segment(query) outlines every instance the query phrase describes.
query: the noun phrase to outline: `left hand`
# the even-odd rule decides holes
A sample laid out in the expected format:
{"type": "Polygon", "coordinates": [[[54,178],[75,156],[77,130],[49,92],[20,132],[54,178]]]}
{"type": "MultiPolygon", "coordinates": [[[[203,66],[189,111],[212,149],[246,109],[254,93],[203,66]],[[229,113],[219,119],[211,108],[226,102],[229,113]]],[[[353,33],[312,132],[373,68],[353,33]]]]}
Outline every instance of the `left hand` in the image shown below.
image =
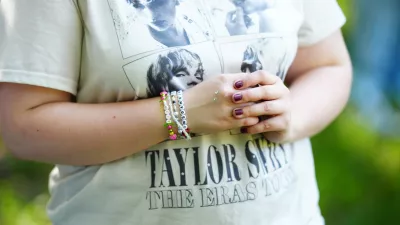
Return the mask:
{"type": "Polygon", "coordinates": [[[250,103],[256,103],[254,104],[250,104],[242,108],[237,108],[233,110],[232,115],[236,118],[254,117],[255,116],[268,118],[261,120],[258,124],[244,128],[241,131],[249,134],[264,133],[265,138],[271,141],[280,143],[289,141],[291,136],[291,111],[290,90],[285,85],[282,80],[278,77],[265,71],[256,71],[256,72],[248,74],[248,78],[242,81],[244,86],[235,89],[239,90],[232,95],[232,101],[237,104],[250,103]],[[258,87],[251,88],[251,87],[256,86],[258,87]]]}

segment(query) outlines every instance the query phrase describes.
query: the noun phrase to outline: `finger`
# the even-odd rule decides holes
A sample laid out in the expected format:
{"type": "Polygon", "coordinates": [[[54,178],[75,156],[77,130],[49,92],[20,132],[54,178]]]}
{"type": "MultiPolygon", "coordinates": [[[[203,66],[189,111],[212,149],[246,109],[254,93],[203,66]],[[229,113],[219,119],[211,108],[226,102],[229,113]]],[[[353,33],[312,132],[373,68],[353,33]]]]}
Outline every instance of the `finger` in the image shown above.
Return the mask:
{"type": "Polygon", "coordinates": [[[277,131],[285,131],[287,128],[289,123],[288,119],[284,114],[277,116],[262,121],[255,125],[248,127],[247,128],[247,133],[252,134],[262,133],[266,132],[277,131]]]}
{"type": "Polygon", "coordinates": [[[275,100],[271,101],[266,101],[256,104],[249,106],[248,106],[241,108],[235,108],[232,113],[234,117],[238,118],[255,117],[266,115],[270,116],[273,115],[277,115],[282,114],[287,111],[287,106],[286,101],[282,100],[275,100]]]}
{"type": "Polygon", "coordinates": [[[239,79],[234,82],[234,88],[239,89],[244,89],[255,86],[260,85],[272,85],[280,81],[281,81],[277,76],[267,72],[263,70],[261,70],[245,75],[243,75],[242,79],[239,79]]]}
{"type": "Polygon", "coordinates": [[[235,126],[230,129],[245,127],[251,127],[259,123],[260,121],[261,120],[257,117],[246,117],[248,118],[235,119],[235,122],[234,120],[233,124],[235,126]]]}
{"type": "Polygon", "coordinates": [[[283,97],[287,91],[285,86],[275,85],[264,85],[266,86],[261,86],[241,91],[233,94],[232,96],[232,100],[234,103],[238,103],[255,102],[263,100],[275,100],[283,97]]]}

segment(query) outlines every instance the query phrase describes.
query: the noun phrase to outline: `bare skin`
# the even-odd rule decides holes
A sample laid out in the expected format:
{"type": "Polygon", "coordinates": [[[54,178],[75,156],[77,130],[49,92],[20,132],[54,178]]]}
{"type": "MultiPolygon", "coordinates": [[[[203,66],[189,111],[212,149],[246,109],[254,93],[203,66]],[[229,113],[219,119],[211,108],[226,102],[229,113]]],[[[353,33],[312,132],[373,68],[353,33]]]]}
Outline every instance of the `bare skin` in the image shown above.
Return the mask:
{"type": "MultiPolygon", "coordinates": [[[[314,135],[326,127],[343,109],[348,99],[351,83],[351,63],[341,33],[338,31],[326,39],[310,47],[300,49],[287,77],[288,88],[275,76],[262,71],[251,74],[232,74],[220,75],[205,81],[186,91],[184,95],[189,124],[193,132],[204,133],[213,133],[246,126],[249,133],[264,133],[267,138],[277,142],[290,142],[314,135]],[[258,115],[276,115],[271,119],[259,122],[258,115]],[[215,90],[221,90],[218,102],[212,101],[215,90]],[[244,113],[241,117],[234,116],[237,108],[243,108],[244,113]],[[234,101],[234,95],[239,93],[244,97],[238,102],[234,101]],[[257,104],[246,105],[260,100],[267,100],[257,104]],[[262,85],[258,88],[246,89],[257,84],[262,85]],[[237,88],[239,83],[243,83],[243,87],[237,88]]],[[[71,102],[72,96],[68,93],[51,89],[20,84],[0,83],[0,120],[1,134],[8,149],[17,156],[23,159],[59,164],[78,165],[92,165],[110,162],[142,151],[166,139],[168,135],[163,126],[164,117],[159,109],[159,99],[155,98],[131,102],[100,104],[80,104],[71,102]]]]}

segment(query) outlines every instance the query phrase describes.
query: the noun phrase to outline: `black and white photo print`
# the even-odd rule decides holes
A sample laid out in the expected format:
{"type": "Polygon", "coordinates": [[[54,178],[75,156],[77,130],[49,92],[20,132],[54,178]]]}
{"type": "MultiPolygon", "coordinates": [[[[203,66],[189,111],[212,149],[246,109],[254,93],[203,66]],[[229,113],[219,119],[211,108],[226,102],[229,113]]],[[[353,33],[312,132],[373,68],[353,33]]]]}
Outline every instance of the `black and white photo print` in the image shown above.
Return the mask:
{"type": "Polygon", "coordinates": [[[223,63],[224,61],[237,62],[232,64],[224,63],[224,73],[239,73],[237,72],[251,73],[259,70],[263,70],[276,75],[283,80],[296,52],[290,51],[289,42],[282,38],[276,37],[267,37],[265,38],[260,38],[256,39],[223,43],[220,45],[223,63]]]}
{"type": "Polygon", "coordinates": [[[210,27],[206,19],[204,11],[196,0],[108,0],[116,31],[120,44],[123,58],[128,58],[138,54],[170,47],[184,46],[209,41],[213,39],[210,27]]]}
{"type": "Polygon", "coordinates": [[[274,32],[277,26],[276,21],[274,18],[276,10],[275,9],[277,0],[221,0],[217,1],[213,0],[206,0],[209,9],[210,15],[215,32],[218,36],[230,36],[252,34],[274,32]]]}
{"type": "Polygon", "coordinates": [[[210,43],[205,43],[183,47],[171,48],[136,60],[124,66],[123,68],[127,77],[135,90],[138,98],[147,98],[159,96],[162,91],[172,92],[170,91],[186,90],[198,84],[207,79],[207,76],[217,75],[222,73],[222,66],[217,51],[204,51],[204,49],[215,49],[213,43],[209,42],[210,43]],[[148,87],[145,89],[141,89],[138,87],[148,87]]]}

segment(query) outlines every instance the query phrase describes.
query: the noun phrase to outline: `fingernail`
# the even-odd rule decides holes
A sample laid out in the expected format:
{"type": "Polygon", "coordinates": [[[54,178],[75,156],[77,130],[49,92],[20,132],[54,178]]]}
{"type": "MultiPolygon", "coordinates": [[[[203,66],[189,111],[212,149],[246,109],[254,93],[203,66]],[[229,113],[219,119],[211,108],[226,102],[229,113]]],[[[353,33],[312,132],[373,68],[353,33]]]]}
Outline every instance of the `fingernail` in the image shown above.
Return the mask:
{"type": "Polygon", "coordinates": [[[242,100],[242,94],[234,94],[234,101],[236,102],[242,100]]]}
{"type": "Polygon", "coordinates": [[[240,130],[242,134],[243,132],[243,134],[247,133],[247,128],[242,127],[240,130]]]}
{"type": "Polygon", "coordinates": [[[235,109],[234,112],[235,115],[238,116],[242,115],[243,113],[243,109],[235,109]]]}
{"type": "Polygon", "coordinates": [[[236,81],[234,85],[235,85],[235,88],[239,89],[243,87],[243,81],[239,80],[241,81],[236,81]]]}

